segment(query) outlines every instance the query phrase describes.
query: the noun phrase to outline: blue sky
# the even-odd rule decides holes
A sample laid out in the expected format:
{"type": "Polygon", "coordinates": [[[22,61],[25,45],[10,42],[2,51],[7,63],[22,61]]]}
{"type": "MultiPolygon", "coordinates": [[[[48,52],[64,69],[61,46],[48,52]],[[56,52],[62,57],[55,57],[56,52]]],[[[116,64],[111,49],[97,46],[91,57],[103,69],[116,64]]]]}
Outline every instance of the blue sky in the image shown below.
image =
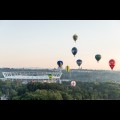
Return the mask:
{"type": "Polygon", "coordinates": [[[57,64],[56,64],[58,60],[62,60],[64,63],[63,68],[68,65],[72,68],[78,68],[78,67],[75,60],[80,59],[83,61],[82,68],[87,69],[110,69],[108,62],[111,58],[115,59],[116,63],[114,70],[120,70],[120,21],[118,20],[62,20],[0,20],[0,67],[29,67],[52,68],[57,68],[57,64]],[[72,47],[76,47],[78,48],[78,52],[75,58],[71,52],[72,47]],[[98,53],[102,55],[102,58],[98,64],[95,59],[95,54],[99,54],[98,53]],[[72,36],[76,33],[79,37],[76,43],[74,42],[72,36]]]}

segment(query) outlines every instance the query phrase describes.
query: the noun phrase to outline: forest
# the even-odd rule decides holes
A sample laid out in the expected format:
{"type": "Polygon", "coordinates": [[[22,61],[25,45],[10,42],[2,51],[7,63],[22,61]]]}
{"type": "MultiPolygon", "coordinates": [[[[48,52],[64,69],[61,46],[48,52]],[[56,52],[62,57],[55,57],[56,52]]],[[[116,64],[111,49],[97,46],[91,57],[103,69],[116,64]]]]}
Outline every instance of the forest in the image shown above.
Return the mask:
{"type": "Polygon", "coordinates": [[[10,80],[4,81],[0,80],[0,96],[6,95],[7,100],[120,100],[120,84],[116,83],[108,82],[96,82],[98,81],[90,82],[83,82],[79,81],[75,82],[77,83],[75,87],[70,86],[70,82],[62,82],[62,84],[54,83],[48,83],[34,82],[30,82],[27,84],[22,84],[22,82],[20,81],[12,81],[14,82],[8,81],[10,80]]]}

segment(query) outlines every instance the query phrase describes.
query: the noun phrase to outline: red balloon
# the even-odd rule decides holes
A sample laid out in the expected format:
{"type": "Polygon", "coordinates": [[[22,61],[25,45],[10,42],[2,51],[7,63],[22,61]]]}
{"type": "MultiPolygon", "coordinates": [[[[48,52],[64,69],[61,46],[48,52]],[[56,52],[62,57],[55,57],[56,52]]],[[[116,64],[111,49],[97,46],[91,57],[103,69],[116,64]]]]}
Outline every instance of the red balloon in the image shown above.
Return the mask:
{"type": "Polygon", "coordinates": [[[115,65],[115,61],[116,60],[112,59],[109,61],[109,66],[111,67],[112,71],[115,65]]]}

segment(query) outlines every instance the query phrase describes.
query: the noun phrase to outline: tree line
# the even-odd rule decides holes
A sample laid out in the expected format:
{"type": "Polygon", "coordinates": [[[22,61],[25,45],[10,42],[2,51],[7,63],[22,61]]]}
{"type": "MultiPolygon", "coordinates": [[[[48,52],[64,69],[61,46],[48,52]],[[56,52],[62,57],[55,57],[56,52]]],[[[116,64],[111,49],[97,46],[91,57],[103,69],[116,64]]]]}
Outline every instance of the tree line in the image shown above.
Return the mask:
{"type": "Polygon", "coordinates": [[[0,96],[4,95],[8,97],[6,98],[9,100],[112,100],[120,100],[120,84],[109,82],[83,82],[77,81],[77,83],[76,87],[72,87],[70,86],[70,82],[62,82],[62,84],[54,83],[46,83],[34,82],[30,82],[27,84],[22,84],[22,82],[20,81],[14,81],[12,82],[8,80],[6,81],[1,81],[0,79],[0,96]]]}

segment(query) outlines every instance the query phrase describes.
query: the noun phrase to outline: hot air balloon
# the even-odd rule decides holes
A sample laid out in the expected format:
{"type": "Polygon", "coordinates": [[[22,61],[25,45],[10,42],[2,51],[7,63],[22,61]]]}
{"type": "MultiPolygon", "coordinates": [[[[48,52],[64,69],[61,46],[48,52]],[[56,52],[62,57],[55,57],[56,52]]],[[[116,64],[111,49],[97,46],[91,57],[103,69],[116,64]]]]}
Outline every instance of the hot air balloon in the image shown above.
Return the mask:
{"type": "Polygon", "coordinates": [[[49,79],[52,80],[53,76],[52,74],[48,74],[49,79]]]}
{"type": "Polygon", "coordinates": [[[75,56],[77,54],[77,50],[78,51],[76,47],[73,47],[72,50],[71,50],[73,55],[75,56]]]}
{"type": "Polygon", "coordinates": [[[112,71],[115,65],[115,61],[116,60],[112,59],[109,61],[109,66],[111,67],[112,71]]]}
{"type": "Polygon", "coordinates": [[[76,82],[75,81],[71,81],[71,86],[74,87],[76,86],[76,82]]]}
{"type": "Polygon", "coordinates": [[[95,59],[96,59],[98,63],[101,58],[101,56],[102,55],[99,54],[95,55],[95,59]]]}
{"type": "Polygon", "coordinates": [[[70,72],[70,67],[68,66],[66,66],[66,71],[69,72],[70,72]]]}
{"type": "Polygon", "coordinates": [[[57,64],[60,68],[62,67],[63,63],[63,61],[58,61],[57,64]]]}
{"type": "Polygon", "coordinates": [[[73,34],[73,39],[76,43],[76,41],[78,38],[79,37],[75,34],[74,36],[73,34]]]}
{"type": "Polygon", "coordinates": [[[76,62],[79,67],[80,67],[81,63],[82,65],[82,60],[78,59],[76,62]]]}

